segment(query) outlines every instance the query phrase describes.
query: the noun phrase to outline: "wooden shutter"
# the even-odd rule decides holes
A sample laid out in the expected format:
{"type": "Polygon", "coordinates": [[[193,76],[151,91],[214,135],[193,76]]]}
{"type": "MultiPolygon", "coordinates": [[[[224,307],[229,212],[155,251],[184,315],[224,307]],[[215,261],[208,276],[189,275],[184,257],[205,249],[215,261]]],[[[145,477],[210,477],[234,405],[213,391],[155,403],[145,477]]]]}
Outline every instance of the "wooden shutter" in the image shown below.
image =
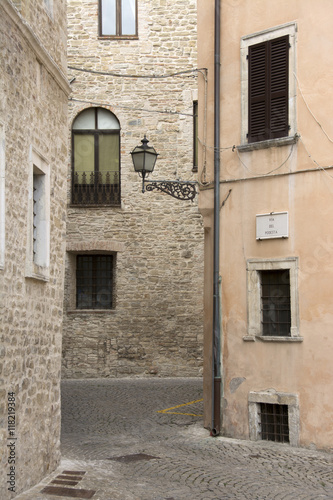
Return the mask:
{"type": "Polygon", "coordinates": [[[249,47],[249,119],[248,142],[253,142],[288,136],[288,99],[289,35],[258,44],[249,47]]]}

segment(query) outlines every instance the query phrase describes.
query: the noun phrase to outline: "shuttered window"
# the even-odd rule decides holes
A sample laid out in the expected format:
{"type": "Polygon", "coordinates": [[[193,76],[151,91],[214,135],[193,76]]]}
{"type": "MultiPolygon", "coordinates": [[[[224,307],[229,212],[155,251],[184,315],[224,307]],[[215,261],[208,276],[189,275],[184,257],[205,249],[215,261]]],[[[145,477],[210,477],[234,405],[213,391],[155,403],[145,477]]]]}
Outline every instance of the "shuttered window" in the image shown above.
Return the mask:
{"type": "Polygon", "coordinates": [[[250,46],[248,55],[249,67],[249,108],[248,143],[284,137],[288,136],[289,129],[288,110],[288,84],[289,62],[289,34],[282,37],[250,46]]]}

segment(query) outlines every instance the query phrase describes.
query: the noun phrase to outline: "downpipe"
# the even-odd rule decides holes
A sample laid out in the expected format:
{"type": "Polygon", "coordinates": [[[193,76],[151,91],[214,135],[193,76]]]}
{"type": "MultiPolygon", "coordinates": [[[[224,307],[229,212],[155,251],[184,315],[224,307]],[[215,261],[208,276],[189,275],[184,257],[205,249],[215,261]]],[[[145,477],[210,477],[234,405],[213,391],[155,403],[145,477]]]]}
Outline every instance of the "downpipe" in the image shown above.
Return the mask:
{"type": "Polygon", "coordinates": [[[212,387],[211,436],[215,437],[220,434],[221,411],[221,325],[220,302],[220,277],[219,273],[220,263],[220,161],[220,91],[221,49],[220,44],[221,32],[221,0],[215,0],[214,39],[214,245],[213,268],[213,321],[212,354],[212,387]]]}

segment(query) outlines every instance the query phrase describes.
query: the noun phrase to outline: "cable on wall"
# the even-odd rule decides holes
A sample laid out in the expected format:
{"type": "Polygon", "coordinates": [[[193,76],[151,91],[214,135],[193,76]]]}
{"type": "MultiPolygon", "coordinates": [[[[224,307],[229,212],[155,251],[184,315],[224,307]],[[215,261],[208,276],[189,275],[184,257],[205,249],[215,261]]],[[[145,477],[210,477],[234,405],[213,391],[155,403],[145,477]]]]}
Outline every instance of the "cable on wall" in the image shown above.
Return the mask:
{"type": "Polygon", "coordinates": [[[321,129],[324,134],[331,143],[333,143],[333,141],[323,127],[314,114],[310,108],[305,98],[301,88],[300,85],[299,81],[296,74],[294,73],[293,73],[297,83],[297,86],[298,88],[302,98],[308,110],[313,118],[321,129]]]}
{"type": "Polygon", "coordinates": [[[151,79],[163,79],[172,77],[181,76],[188,74],[202,72],[208,72],[207,68],[197,68],[186,70],[182,70],[178,72],[171,73],[163,75],[155,75],[157,74],[145,75],[137,74],[135,75],[131,74],[119,73],[103,71],[99,71],[76,67],[72,66],[68,66],[68,69],[87,73],[124,78],[128,78],[151,79]]]}

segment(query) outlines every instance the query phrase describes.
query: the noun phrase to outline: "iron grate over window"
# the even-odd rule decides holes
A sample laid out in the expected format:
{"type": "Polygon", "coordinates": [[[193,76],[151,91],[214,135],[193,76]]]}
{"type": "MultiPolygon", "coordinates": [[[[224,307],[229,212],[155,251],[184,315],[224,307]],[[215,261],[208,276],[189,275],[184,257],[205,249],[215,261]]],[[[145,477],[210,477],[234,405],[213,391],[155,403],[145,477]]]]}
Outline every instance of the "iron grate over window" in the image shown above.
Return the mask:
{"type": "Polygon", "coordinates": [[[261,440],[266,440],[285,443],[289,443],[289,428],[288,409],[288,405],[271,404],[265,403],[260,403],[261,436],[261,440]]]}
{"type": "Polygon", "coordinates": [[[290,336],[291,320],[290,291],[290,279],[289,270],[272,270],[270,271],[261,271],[261,301],[262,309],[261,313],[262,321],[262,334],[268,336],[290,336]]]}
{"type": "Polygon", "coordinates": [[[112,297],[113,285],[113,255],[77,255],[76,280],[76,307],[79,309],[111,309],[113,305],[112,297]]]}

